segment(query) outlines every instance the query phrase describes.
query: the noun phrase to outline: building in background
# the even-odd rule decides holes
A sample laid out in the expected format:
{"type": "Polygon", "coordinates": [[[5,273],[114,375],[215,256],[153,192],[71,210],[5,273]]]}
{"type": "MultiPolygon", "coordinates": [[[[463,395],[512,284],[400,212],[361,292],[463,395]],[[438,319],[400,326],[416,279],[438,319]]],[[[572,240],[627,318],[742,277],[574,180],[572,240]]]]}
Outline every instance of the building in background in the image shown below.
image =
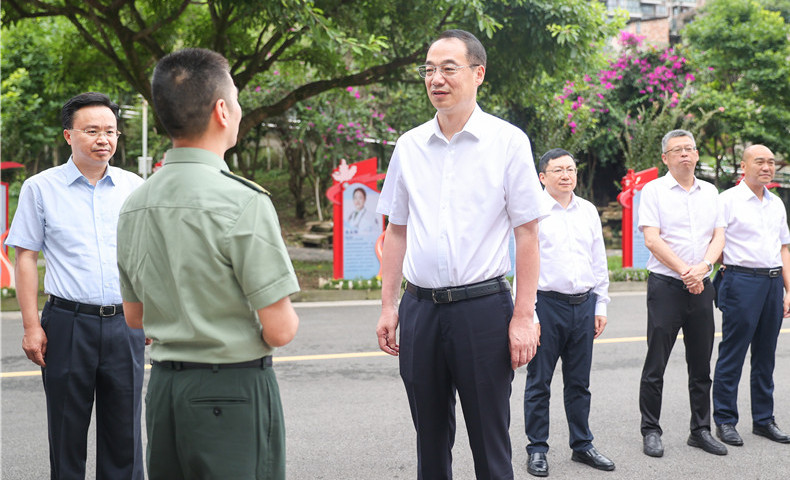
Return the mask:
{"type": "Polygon", "coordinates": [[[620,9],[627,11],[629,15],[628,24],[624,30],[645,37],[646,41],[657,46],[666,46],[677,42],[681,39],[679,33],[682,28],[693,16],[697,9],[704,5],[705,0],[691,0],[687,1],[673,0],[598,0],[604,3],[609,11],[620,9]]]}

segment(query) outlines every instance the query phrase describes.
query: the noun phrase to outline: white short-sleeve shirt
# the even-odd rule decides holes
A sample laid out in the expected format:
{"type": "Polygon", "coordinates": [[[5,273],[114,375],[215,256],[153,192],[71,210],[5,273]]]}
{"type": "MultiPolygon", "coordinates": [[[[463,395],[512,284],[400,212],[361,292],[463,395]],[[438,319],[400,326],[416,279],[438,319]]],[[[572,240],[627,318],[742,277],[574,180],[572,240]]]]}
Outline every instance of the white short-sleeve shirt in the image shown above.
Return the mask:
{"type": "Polygon", "coordinates": [[[435,288],[470,284],[506,274],[510,269],[508,242],[513,228],[545,216],[547,211],[541,199],[541,192],[528,137],[518,128],[481,110],[478,105],[463,128],[448,141],[441,131],[436,118],[404,134],[397,142],[377,207],[377,212],[389,216],[390,223],[407,226],[407,246],[402,273],[408,281],[425,288],[435,288]]]}
{"type": "MultiPolygon", "coordinates": [[[[642,188],[638,216],[638,227],[641,232],[644,227],[658,227],[660,236],[677,256],[690,266],[702,262],[716,228],[725,226],[717,219],[718,203],[718,192],[715,186],[709,183],[695,178],[693,186],[687,192],[670,173],[649,183],[642,188]]],[[[651,254],[646,265],[649,271],[674,277],[680,279],[680,275],[662,263],[651,254]]]]}
{"type": "Polygon", "coordinates": [[[723,252],[724,265],[733,265],[754,268],[770,268],[782,266],[781,246],[790,244],[790,233],[787,222],[786,211],[780,198],[763,187],[763,200],[759,199],[743,180],[740,184],[721,193],[719,200],[719,221],[725,226],[725,246],[723,252]]]}

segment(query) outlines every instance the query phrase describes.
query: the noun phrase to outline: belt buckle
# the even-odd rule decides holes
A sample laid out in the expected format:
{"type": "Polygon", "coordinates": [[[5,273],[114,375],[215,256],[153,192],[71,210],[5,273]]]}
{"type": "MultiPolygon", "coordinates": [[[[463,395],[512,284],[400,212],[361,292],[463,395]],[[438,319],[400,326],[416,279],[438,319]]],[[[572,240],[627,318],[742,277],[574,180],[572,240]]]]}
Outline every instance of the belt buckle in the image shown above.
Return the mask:
{"type": "Polygon", "coordinates": [[[779,276],[780,276],[782,270],[781,267],[779,267],[775,268],[769,269],[768,274],[769,278],[775,278],[779,276]]]}
{"type": "Polygon", "coordinates": [[[104,317],[110,317],[116,315],[116,306],[114,305],[101,305],[99,309],[99,316],[104,317]],[[110,309],[111,307],[111,313],[106,313],[106,309],[110,309]]]}
{"type": "Polygon", "coordinates": [[[452,302],[452,297],[450,289],[446,289],[440,290],[435,288],[432,292],[432,299],[435,304],[444,304],[452,302]],[[437,293],[439,294],[437,298],[437,293]]]}

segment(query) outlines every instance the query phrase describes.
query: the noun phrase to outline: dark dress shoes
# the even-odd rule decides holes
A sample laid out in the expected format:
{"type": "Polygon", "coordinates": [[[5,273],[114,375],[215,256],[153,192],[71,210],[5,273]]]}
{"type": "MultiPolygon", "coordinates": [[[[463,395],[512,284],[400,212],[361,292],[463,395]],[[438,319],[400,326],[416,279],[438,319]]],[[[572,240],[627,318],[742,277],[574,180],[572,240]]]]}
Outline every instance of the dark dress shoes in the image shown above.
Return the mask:
{"type": "Polygon", "coordinates": [[[527,469],[530,474],[534,476],[543,477],[548,477],[548,464],[545,452],[537,452],[529,454],[527,469]]]}
{"type": "Polygon", "coordinates": [[[718,437],[722,440],[721,441],[729,445],[738,446],[743,446],[743,441],[741,437],[737,431],[734,425],[730,424],[721,424],[716,427],[718,437]]]}
{"type": "Polygon", "coordinates": [[[615,470],[615,464],[593,447],[588,450],[583,452],[577,451],[573,451],[571,459],[576,462],[580,462],[599,470],[610,471],[615,470]]]}
{"type": "Polygon", "coordinates": [[[790,435],[787,434],[780,430],[776,423],[772,421],[772,422],[766,425],[761,425],[753,424],[753,433],[756,435],[762,436],[779,443],[790,443],[790,435]]]}
{"type": "Polygon", "coordinates": [[[660,434],[657,432],[651,432],[644,436],[643,441],[643,452],[647,455],[653,457],[662,457],[664,452],[663,444],[662,443],[660,434]]]}
{"type": "Polygon", "coordinates": [[[709,453],[717,455],[727,455],[727,448],[721,443],[714,439],[709,430],[705,429],[701,429],[691,433],[688,439],[687,444],[693,447],[701,448],[703,450],[709,453]]]}

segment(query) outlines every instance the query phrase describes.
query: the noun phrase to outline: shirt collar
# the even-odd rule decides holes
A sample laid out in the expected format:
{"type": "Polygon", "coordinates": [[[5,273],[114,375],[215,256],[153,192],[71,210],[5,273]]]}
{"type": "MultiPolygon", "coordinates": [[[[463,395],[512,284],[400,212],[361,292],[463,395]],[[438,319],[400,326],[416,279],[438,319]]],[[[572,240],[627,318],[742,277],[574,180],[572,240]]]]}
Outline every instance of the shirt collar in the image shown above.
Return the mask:
{"type": "Polygon", "coordinates": [[[548,206],[549,205],[552,210],[556,209],[563,210],[570,210],[574,208],[578,205],[577,198],[574,192],[571,192],[571,200],[568,205],[567,208],[563,208],[561,204],[544,189],[543,190],[544,200],[548,206]]]}
{"type": "MultiPolygon", "coordinates": [[[[666,180],[668,183],[670,189],[677,187],[685,190],[677,181],[670,172],[667,172],[665,176],[666,180]]],[[[689,194],[693,191],[702,188],[698,182],[695,176],[692,186],[689,190],[689,194]]]]}
{"type": "MultiPolygon", "coordinates": [[[[472,136],[478,140],[483,137],[484,123],[483,119],[484,113],[477,103],[472,113],[462,129],[456,135],[461,134],[465,132],[472,136]]],[[[434,139],[438,139],[444,142],[448,141],[442,132],[438,120],[438,111],[434,116],[431,122],[431,127],[428,131],[428,135],[425,142],[428,143],[434,139]]]]}
{"type": "MultiPolygon", "coordinates": [[[[753,191],[749,187],[743,179],[735,186],[740,189],[740,194],[744,199],[749,200],[761,201],[753,191]]],[[[771,201],[771,197],[770,192],[764,185],[763,188],[763,201],[771,201]]]]}
{"type": "Polygon", "coordinates": [[[231,171],[224,159],[214,153],[204,149],[196,148],[175,148],[167,151],[164,163],[164,166],[179,163],[199,163],[225,171],[231,171]]]}
{"type": "MultiPolygon", "coordinates": [[[[73,160],[73,156],[70,156],[64,168],[65,181],[66,185],[71,185],[80,178],[84,178],[86,183],[89,183],[87,179],[78,168],[73,160]]],[[[108,163],[104,176],[97,183],[105,181],[105,177],[109,179],[107,181],[114,185],[112,178],[111,168],[108,163]]]]}

